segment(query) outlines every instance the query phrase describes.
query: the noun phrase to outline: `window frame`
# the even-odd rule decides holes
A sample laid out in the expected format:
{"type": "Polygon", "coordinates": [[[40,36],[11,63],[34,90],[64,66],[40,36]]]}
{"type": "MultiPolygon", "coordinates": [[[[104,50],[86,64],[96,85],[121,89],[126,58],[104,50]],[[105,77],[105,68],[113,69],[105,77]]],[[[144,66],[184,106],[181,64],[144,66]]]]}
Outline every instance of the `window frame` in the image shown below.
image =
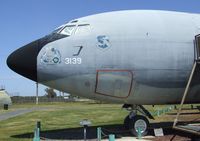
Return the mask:
{"type": "MultiPolygon", "coordinates": [[[[91,25],[86,23],[84,24],[78,24],[75,31],[74,30],[74,35],[77,36],[85,36],[83,35],[81,35],[77,34],[77,33],[79,29],[79,27],[89,26],[87,27],[89,27],[88,30],[89,28],[89,33],[91,33],[91,25]]],[[[87,37],[88,35],[89,34],[86,35],[87,37]]]]}
{"type": "Polygon", "coordinates": [[[75,24],[71,25],[67,25],[63,27],[64,28],[60,30],[59,34],[61,34],[69,36],[75,35],[74,34],[77,28],[77,25],[73,25],[75,24]],[[74,27],[74,28],[70,35],[62,33],[63,32],[65,32],[63,31],[67,28],[65,27],[74,27]]]}

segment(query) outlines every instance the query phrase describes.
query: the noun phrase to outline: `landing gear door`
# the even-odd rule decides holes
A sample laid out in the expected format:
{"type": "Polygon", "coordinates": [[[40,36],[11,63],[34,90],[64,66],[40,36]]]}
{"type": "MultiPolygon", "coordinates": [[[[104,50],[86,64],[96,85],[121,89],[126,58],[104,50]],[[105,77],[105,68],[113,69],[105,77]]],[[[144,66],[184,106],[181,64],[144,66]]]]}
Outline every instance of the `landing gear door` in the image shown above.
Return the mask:
{"type": "Polygon", "coordinates": [[[196,35],[195,38],[195,48],[196,46],[195,50],[196,48],[196,53],[195,53],[197,61],[198,60],[200,60],[200,34],[198,35],[196,35]]]}

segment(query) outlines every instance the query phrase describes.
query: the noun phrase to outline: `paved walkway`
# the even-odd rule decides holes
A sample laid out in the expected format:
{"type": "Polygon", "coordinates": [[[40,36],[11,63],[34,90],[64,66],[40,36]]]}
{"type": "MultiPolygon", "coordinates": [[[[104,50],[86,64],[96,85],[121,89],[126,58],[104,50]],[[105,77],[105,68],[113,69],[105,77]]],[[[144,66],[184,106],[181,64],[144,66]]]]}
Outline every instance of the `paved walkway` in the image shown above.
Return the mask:
{"type": "Polygon", "coordinates": [[[10,118],[14,117],[28,113],[39,110],[43,110],[48,108],[38,108],[40,107],[36,108],[38,107],[34,107],[32,108],[20,108],[13,111],[8,112],[0,114],[0,121],[9,119],[10,118]]]}

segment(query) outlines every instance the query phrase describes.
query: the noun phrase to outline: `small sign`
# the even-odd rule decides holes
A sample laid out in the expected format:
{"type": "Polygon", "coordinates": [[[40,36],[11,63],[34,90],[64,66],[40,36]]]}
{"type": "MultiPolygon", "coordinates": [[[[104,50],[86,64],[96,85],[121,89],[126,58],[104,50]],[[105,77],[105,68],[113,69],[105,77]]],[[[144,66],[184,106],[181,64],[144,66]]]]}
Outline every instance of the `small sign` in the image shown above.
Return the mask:
{"type": "Polygon", "coordinates": [[[158,129],[154,129],[154,133],[156,137],[163,136],[164,136],[163,129],[161,128],[156,128],[158,129]]]}
{"type": "Polygon", "coordinates": [[[85,119],[81,121],[80,124],[82,126],[87,126],[91,125],[91,122],[87,119],[85,119]]]}

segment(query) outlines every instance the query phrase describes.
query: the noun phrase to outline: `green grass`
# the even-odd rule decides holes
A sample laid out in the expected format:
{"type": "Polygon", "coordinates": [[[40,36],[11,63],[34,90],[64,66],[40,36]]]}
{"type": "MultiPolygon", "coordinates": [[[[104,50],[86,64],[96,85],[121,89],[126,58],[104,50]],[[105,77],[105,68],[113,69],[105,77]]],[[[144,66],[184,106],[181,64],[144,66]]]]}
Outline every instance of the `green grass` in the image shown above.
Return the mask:
{"type": "MultiPolygon", "coordinates": [[[[80,127],[79,122],[84,119],[88,119],[92,122],[92,126],[110,125],[117,124],[122,124],[125,117],[129,112],[124,109],[121,109],[122,104],[98,104],[91,101],[89,102],[78,102],[72,103],[74,102],[64,103],[41,103],[37,106],[34,104],[14,104],[8,111],[0,110],[0,114],[11,111],[13,111],[19,108],[29,108],[38,107],[43,109],[12,118],[0,122],[0,141],[32,141],[32,137],[26,138],[17,138],[12,136],[24,134],[33,133],[34,128],[37,121],[41,121],[42,131],[65,129],[71,128],[80,127]]],[[[148,106],[144,106],[151,112],[155,112],[157,110],[161,110],[167,106],[154,106],[156,107],[148,106]]]]}
{"type": "MultiPolygon", "coordinates": [[[[37,106],[40,107],[46,107],[46,109],[44,110],[36,111],[23,115],[8,119],[9,120],[1,121],[0,124],[0,141],[28,141],[33,140],[29,138],[25,139],[21,138],[15,138],[11,136],[18,135],[28,133],[32,133],[34,129],[36,122],[37,121],[41,121],[43,131],[49,130],[64,129],[76,127],[80,127],[79,122],[83,119],[87,119],[91,120],[92,124],[92,126],[96,126],[114,124],[119,124],[123,123],[123,118],[129,113],[125,110],[121,110],[121,105],[113,104],[104,104],[84,103],[44,103],[37,106]]],[[[37,107],[33,104],[16,104],[18,105],[13,105],[13,106],[8,112],[14,110],[18,108],[30,107],[37,107]]]]}

